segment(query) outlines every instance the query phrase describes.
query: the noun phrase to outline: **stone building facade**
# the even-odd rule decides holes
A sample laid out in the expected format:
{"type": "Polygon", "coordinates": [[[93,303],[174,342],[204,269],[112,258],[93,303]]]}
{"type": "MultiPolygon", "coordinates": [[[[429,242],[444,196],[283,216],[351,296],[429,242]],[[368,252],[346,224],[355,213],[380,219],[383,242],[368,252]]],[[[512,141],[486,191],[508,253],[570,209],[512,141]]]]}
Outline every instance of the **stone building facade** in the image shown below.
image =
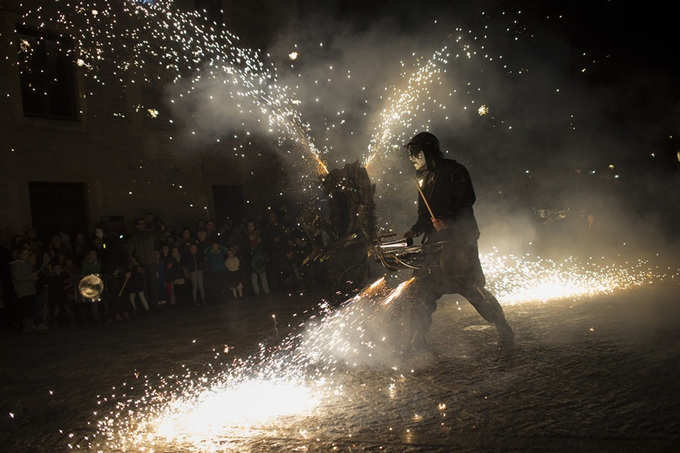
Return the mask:
{"type": "MultiPolygon", "coordinates": [[[[173,136],[179,133],[167,126],[167,121],[157,121],[144,111],[135,113],[134,105],[149,95],[138,88],[122,90],[114,85],[91,89],[82,72],[73,63],[68,67],[72,78],[65,77],[64,68],[58,69],[63,80],[40,100],[27,99],[26,90],[27,81],[22,78],[17,61],[23,34],[30,33],[32,24],[20,26],[19,1],[0,0],[0,67],[0,117],[0,225],[15,231],[30,225],[46,232],[53,229],[88,230],[98,223],[110,219],[130,225],[135,218],[147,212],[181,223],[222,215],[246,213],[248,207],[266,205],[282,172],[278,159],[236,159],[229,143],[195,143],[173,136]],[[262,186],[263,177],[253,178],[252,174],[265,175],[269,184],[262,186]]],[[[212,13],[227,16],[229,11],[238,11],[238,21],[247,21],[247,8],[232,1],[194,0],[176,0],[184,8],[203,7],[212,8],[212,13]]],[[[274,147],[264,139],[260,150],[249,149],[251,153],[260,154],[274,147]]],[[[41,1],[23,0],[24,8],[41,1]]],[[[163,87],[151,94],[162,97],[163,87]]],[[[164,99],[153,99],[162,107],[164,99]]]]}

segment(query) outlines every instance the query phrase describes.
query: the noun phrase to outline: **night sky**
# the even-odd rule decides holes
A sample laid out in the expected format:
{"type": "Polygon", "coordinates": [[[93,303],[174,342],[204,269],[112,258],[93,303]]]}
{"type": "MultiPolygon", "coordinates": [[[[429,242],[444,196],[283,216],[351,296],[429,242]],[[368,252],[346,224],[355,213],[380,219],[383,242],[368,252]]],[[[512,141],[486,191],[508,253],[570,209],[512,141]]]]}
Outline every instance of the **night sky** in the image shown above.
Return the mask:
{"type": "Polygon", "coordinates": [[[678,47],[671,8],[637,2],[596,0],[584,1],[400,2],[326,2],[322,5],[302,1],[297,18],[290,18],[301,35],[333,43],[336,38],[347,45],[347,36],[384,35],[384,41],[410,45],[422,52],[437,48],[457,25],[477,31],[489,24],[488,52],[505,55],[505,61],[524,70],[522,75],[504,73],[492,65],[452,68],[481,87],[496,121],[464,121],[432,126],[451,156],[469,165],[481,191],[521,192],[524,182],[517,175],[530,175],[532,188],[522,194],[533,207],[576,208],[585,203],[592,206],[616,203],[622,210],[643,217],[652,212],[663,218],[664,229],[673,231],[672,206],[677,203],[678,145],[677,121],[680,97],[675,86],[679,65],[675,56],[678,47]],[[502,29],[509,23],[512,30],[506,34],[490,31],[502,29]]]}
{"type": "MultiPolygon", "coordinates": [[[[446,1],[411,2],[359,2],[343,1],[325,2],[322,8],[315,2],[302,2],[301,20],[329,20],[357,30],[364,30],[386,22],[398,33],[413,36],[414,40],[438,27],[441,35],[445,35],[447,25],[472,25],[482,23],[480,12],[500,18],[499,11],[522,11],[522,23],[531,39],[514,46],[502,42],[498,44],[511,55],[511,61],[524,63],[532,74],[529,83],[533,96],[529,96],[522,83],[515,87],[518,92],[507,91],[506,95],[517,103],[526,105],[531,117],[537,108],[541,116],[555,112],[568,103],[572,109],[579,109],[577,120],[581,135],[607,136],[627,144],[602,151],[604,158],[631,159],[648,155],[639,151],[640,146],[662,146],[667,152],[671,151],[668,141],[676,128],[680,95],[674,87],[680,66],[675,56],[680,46],[674,34],[676,25],[670,5],[618,0],[572,1],[523,1],[450,2],[446,1]],[[537,82],[547,86],[553,83],[569,96],[580,97],[580,106],[572,98],[556,100],[533,90],[537,82]],[[433,19],[439,20],[437,25],[432,24],[433,19]]],[[[548,131],[530,130],[537,140],[554,145],[566,138],[552,129],[548,131]]],[[[512,115],[522,114],[513,108],[512,115]]]]}

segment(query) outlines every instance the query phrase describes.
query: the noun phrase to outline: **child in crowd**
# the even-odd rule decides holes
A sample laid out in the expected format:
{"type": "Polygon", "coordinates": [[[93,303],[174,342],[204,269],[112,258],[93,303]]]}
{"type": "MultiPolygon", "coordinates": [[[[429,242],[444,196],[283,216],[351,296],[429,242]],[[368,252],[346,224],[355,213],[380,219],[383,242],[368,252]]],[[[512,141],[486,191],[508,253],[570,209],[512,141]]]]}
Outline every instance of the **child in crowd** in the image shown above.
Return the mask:
{"type": "Polygon", "coordinates": [[[227,270],[227,281],[230,288],[235,299],[243,299],[243,290],[244,286],[243,284],[241,264],[234,247],[230,247],[227,252],[227,257],[224,263],[227,270]]]}

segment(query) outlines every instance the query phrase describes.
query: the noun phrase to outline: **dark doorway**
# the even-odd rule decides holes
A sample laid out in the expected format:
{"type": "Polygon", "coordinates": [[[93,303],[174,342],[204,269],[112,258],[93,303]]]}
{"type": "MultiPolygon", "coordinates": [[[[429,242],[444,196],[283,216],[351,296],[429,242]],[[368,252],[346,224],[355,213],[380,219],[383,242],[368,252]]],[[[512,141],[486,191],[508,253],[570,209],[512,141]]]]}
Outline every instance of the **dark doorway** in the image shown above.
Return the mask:
{"type": "Polygon", "coordinates": [[[86,184],[80,183],[29,182],[32,223],[33,227],[42,238],[47,239],[53,234],[60,231],[72,234],[79,232],[86,232],[88,227],[87,219],[86,184]]]}
{"type": "Polygon", "coordinates": [[[244,217],[244,203],[243,186],[237,185],[217,185],[212,187],[215,209],[216,220],[219,225],[225,222],[228,218],[235,222],[240,222],[244,217]]]}

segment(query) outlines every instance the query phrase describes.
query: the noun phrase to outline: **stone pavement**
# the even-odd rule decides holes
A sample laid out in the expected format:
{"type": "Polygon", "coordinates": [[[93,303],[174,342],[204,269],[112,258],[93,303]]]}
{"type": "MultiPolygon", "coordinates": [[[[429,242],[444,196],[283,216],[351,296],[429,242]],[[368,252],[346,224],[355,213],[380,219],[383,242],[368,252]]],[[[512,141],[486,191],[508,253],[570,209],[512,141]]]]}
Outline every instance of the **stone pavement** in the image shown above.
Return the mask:
{"type": "MultiPolygon", "coordinates": [[[[561,301],[505,307],[508,318],[516,331],[519,348],[512,361],[500,360],[495,352],[495,334],[469,305],[452,296],[440,300],[430,336],[432,353],[414,359],[412,369],[353,368],[342,374],[346,397],[324,404],[313,417],[280,420],[275,427],[243,438],[229,437],[218,440],[226,451],[395,451],[671,451],[680,441],[680,289],[670,284],[579,301],[561,301]]],[[[281,297],[266,302],[176,310],[124,323],[83,330],[67,330],[21,336],[2,336],[0,363],[0,443],[5,451],[65,451],[67,442],[59,429],[81,436],[87,432],[97,394],[107,393],[135,372],[165,375],[182,366],[198,369],[210,360],[213,348],[234,345],[236,353],[245,355],[255,350],[258,342],[273,339],[272,313],[276,313],[281,335],[293,313],[314,305],[314,297],[281,297]]],[[[166,451],[185,451],[180,445],[166,451]]]]}

